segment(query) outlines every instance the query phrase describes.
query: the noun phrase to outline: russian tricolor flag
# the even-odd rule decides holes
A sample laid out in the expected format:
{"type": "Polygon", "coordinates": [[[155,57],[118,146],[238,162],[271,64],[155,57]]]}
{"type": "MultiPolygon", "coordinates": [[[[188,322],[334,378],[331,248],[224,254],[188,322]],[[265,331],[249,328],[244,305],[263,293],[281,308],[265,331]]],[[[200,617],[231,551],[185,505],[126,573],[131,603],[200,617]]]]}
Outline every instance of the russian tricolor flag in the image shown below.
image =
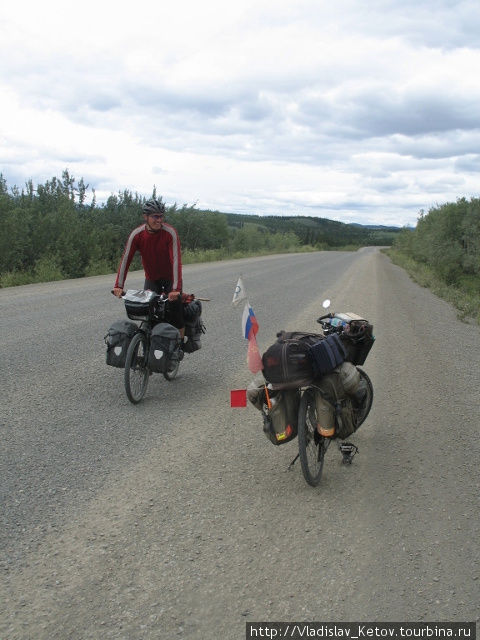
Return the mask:
{"type": "Polygon", "coordinates": [[[258,373],[263,367],[261,357],[256,340],[256,334],[258,333],[259,327],[258,322],[252,308],[248,302],[247,302],[244,309],[242,320],[243,335],[248,341],[247,363],[249,368],[252,373],[258,373]]]}
{"type": "Polygon", "coordinates": [[[244,334],[245,339],[249,340],[254,337],[258,332],[259,326],[255,315],[252,308],[248,302],[247,302],[244,309],[242,320],[243,336],[244,334]]]}

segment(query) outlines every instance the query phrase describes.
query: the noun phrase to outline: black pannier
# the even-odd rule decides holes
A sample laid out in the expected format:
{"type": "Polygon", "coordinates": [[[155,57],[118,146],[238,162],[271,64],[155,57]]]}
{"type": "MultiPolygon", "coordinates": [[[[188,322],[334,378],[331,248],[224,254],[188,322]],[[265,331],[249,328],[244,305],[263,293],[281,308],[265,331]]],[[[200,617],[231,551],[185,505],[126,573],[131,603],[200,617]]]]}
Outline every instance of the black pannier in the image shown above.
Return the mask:
{"type": "Polygon", "coordinates": [[[186,325],[193,325],[201,315],[202,311],[202,306],[200,300],[194,300],[190,302],[185,304],[184,305],[184,318],[186,325]]]}
{"type": "Polygon", "coordinates": [[[178,329],[167,323],[160,323],[152,328],[150,347],[148,355],[148,365],[151,371],[156,372],[163,373],[167,372],[170,365],[177,359],[181,359],[180,346],[180,333],[178,329]]]}
{"type": "Polygon", "coordinates": [[[313,374],[315,378],[329,373],[344,362],[346,358],[346,351],[341,340],[337,334],[331,334],[320,340],[310,347],[309,353],[312,363],[313,374]]]}
{"type": "Polygon", "coordinates": [[[266,350],[262,357],[263,369],[263,374],[266,380],[272,384],[274,389],[281,389],[296,388],[311,384],[314,378],[312,363],[309,353],[311,346],[324,337],[319,334],[296,332],[289,332],[281,331],[277,336],[277,341],[266,350]]]}
{"type": "Polygon", "coordinates": [[[205,333],[205,327],[201,319],[202,307],[200,300],[194,300],[184,306],[185,334],[187,339],[183,346],[184,352],[191,353],[201,348],[201,337],[202,333],[205,333]]]}
{"type": "Polygon", "coordinates": [[[106,359],[107,365],[121,368],[125,368],[125,362],[127,350],[133,335],[137,332],[138,328],[136,324],[127,320],[123,320],[113,323],[104,339],[107,346],[106,359]]]}

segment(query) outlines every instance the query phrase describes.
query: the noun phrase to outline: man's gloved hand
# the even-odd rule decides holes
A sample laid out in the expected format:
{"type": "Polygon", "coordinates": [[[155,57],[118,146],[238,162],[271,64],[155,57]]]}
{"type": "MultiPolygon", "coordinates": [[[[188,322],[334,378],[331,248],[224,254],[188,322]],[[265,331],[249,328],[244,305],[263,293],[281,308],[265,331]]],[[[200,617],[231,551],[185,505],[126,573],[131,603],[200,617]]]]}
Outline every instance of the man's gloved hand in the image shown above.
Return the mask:
{"type": "Polygon", "coordinates": [[[171,291],[168,295],[168,300],[171,302],[178,300],[181,294],[181,292],[177,291],[171,291]]]}

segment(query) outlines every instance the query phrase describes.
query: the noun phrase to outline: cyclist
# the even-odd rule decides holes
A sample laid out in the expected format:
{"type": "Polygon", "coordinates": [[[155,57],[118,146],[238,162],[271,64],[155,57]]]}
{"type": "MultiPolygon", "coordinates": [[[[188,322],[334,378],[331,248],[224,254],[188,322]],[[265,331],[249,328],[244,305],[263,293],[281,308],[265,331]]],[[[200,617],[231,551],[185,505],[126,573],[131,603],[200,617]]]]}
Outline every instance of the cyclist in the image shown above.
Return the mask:
{"type": "Polygon", "coordinates": [[[183,340],[185,323],[183,317],[182,292],[182,269],[180,241],[177,232],[174,227],[165,222],[165,204],[160,200],[153,198],[143,204],[143,210],[144,223],[132,231],[127,240],[125,248],[119,267],[113,291],[118,298],[122,295],[127,274],[134,255],[139,250],[145,274],[144,288],[160,293],[168,293],[169,305],[169,321],[178,328],[183,340]]]}

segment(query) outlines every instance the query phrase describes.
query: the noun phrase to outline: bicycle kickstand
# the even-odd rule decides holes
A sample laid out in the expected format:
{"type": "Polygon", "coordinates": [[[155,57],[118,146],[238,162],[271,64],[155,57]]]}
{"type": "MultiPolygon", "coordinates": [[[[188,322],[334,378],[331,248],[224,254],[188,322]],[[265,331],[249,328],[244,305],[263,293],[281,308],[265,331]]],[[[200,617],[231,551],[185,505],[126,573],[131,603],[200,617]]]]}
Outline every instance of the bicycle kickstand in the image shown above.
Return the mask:
{"type": "Polygon", "coordinates": [[[298,458],[299,458],[299,454],[297,454],[295,458],[292,461],[287,468],[287,471],[290,471],[298,458]]]}

